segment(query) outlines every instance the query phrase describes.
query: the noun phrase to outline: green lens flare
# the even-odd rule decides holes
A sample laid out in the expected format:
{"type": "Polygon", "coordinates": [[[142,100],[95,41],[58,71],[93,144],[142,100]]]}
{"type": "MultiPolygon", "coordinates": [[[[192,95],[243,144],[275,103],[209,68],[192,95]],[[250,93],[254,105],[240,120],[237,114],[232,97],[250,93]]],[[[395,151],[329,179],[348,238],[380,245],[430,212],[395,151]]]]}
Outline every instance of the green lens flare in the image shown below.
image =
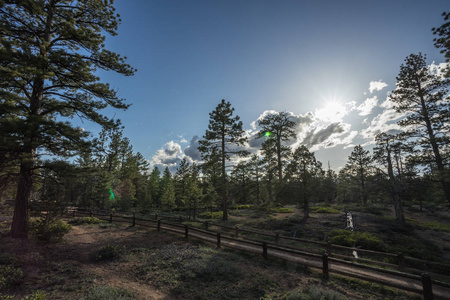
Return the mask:
{"type": "Polygon", "coordinates": [[[109,199],[111,200],[115,200],[115,197],[113,192],[111,188],[110,190],[110,195],[109,199]]]}
{"type": "Polygon", "coordinates": [[[272,136],[272,133],[268,131],[263,134],[265,135],[263,136],[268,137],[272,136]]]}

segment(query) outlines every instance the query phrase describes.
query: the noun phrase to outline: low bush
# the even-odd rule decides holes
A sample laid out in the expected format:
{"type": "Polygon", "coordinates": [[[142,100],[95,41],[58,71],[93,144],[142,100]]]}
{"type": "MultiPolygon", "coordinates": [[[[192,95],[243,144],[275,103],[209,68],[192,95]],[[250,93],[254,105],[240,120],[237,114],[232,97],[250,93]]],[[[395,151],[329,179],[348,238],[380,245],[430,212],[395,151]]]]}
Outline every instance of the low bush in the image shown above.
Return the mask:
{"type": "Polygon", "coordinates": [[[30,221],[29,226],[31,234],[39,240],[49,242],[54,242],[61,241],[63,236],[69,232],[71,228],[71,225],[59,219],[52,219],[48,220],[43,218],[38,218],[40,219],[35,219],[30,221]]]}
{"type": "Polygon", "coordinates": [[[102,261],[110,261],[116,259],[119,255],[120,253],[119,248],[120,247],[109,244],[108,245],[102,248],[96,252],[93,256],[93,260],[97,262],[102,261]]]}
{"type": "Polygon", "coordinates": [[[11,265],[0,265],[0,291],[3,290],[11,288],[11,287],[19,285],[23,280],[24,276],[24,274],[21,268],[11,265]]]}
{"type": "Polygon", "coordinates": [[[378,251],[385,251],[386,247],[382,240],[370,233],[364,232],[354,232],[341,229],[337,229],[339,230],[334,230],[328,233],[328,241],[333,244],[345,246],[350,247],[360,247],[363,249],[378,251]]]}
{"type": "Polygon", "coordinates": [[[26,296],[26,297],[22,299],[24,300],[43,300],[47,299],[47,294],[44,293],[40,291],[38,291],[29,296],[26,296]]]}
{"type": "Polygon", "coordinates": [[[313,213],[317,213],[334,214],[339,214],[342,212],[338,210],[330,207],[316,207],[314,206],[310,208],[310,212],[313,213]]]}
{"type": "Polygon", "coordinates": [[[275,213],[292,213],[295,211],[291,208],[281,207],[277,208],[273,208],[271,211],[275,213]]]}
{"type": "Polygon", "coordinates": [[[204,212],[198,215],[199,218],[208,219],[219,219],[223,218],[223,212],[221,211],[217,212],[204,212]]]}
{"type": "Polygon", "coordinates": [[[240,209],[249,209],[251,208],[250,205],[234,205],[236,206],[232,206],[229,208],[235,210],[240,209]]]}
{"type": "Polygon", "coordinates": [[[450,232],[450,226],[446,225],[442,223],[436,222],[430,222],[428,223],[424,223],[420,224],[420,227],[433,230],[436,231],[450,232]]]}
{"type": "Polygon", "coordinates": [[[95,217],[81,217],[83,218],[79,218],[71,219],[68,223],[76,225],[87,224],[98,224],[106,222],[95,217]]]}

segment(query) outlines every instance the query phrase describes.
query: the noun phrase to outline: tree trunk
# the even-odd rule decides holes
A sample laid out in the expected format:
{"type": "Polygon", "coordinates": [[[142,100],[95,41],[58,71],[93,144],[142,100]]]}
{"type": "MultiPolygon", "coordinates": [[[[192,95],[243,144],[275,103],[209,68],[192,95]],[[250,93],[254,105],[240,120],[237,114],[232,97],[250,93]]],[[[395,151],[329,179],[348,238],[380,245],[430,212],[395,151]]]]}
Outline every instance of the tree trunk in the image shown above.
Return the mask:
{"type": "Polygon", "coordinates": [[[28,212],[29,200],[31,195],[32,187],[32,171],[33,163],[25,161],[21,163],[19,177],[18,182],[18,186],[16,195],[13,219],[11,227],[11,236],[14,238],[28,238],[28,212]]]}
{"type": "Polygon", "coordinates": [[[277,136],[277,156],[278,174],[278,180],[280,185],[280,187],[283,181],[282,167],[281,152],[281,138],[278,134],[277,136]]]}
{"type": "Polygon", "coordinates": [[[420,98],[422,109],[422,113],[424,120],[426,124],[427,131],[432,149],[437,167],[438,171],[439,179],[443,187],[445,198],[450,206],[450,183],[446,179],[445,172],[445,168],[442,157],[439,150],[439,145],[437,144],[435,135],[428,112],[428,108],[426,106],[425,100],[422,93],[422,88],[418,79],[418,87],[421,95],[420,98]]]}
{"type": "Polygon", "coordinates": [[[304,217],[305,222],[309,217],[309,197],[307,189],[307,181],[305,178],[303,181],[303,201],[304,217]]]}
{"type": "Polygon", "coordinates": [[[387,151],[387,155],[388,171],[390,186],[391,194],[393,199],[395,212],[396,221],[397,221],[403,224],[404,220],[403,208],[399,193],[399,189],[397,181],[394,175],[391,157],[391,151],[388,147],[387,151]]]}
{"type": "Polygon", "coordinates": [[[227,205],[227,198],[226,191],[227,187],[226,180],[226,171],[225,166],[226,168],[225,161],[226,157],[225,152],[225,138],[223,135],[222,140],[222,201],[223,221],[224,221],[228,220],[227,205]]]}

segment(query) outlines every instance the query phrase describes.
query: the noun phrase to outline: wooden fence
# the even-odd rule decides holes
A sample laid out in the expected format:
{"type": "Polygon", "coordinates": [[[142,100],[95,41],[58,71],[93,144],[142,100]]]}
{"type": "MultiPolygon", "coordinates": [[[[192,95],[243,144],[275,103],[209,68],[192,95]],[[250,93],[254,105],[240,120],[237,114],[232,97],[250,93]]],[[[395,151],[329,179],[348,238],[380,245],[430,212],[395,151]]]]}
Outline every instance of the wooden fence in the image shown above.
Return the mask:
{"type": "Polygon", "coordinates": [[[220,248],[226,240],[226,246],[246,251],[261,253],[264,258],[271,256],[288,259],[296,256],[306,258],[300,262],[310,267],[321,269],[324,279],[328,279],[330,272],[391,286],[408,291],[422,294],[425,300],[434,299],[450,299],[450,277],[448,276],[404,266],[408,262],[441,269],[446,271],[450,271],[450,265],[443,264],[405,256],[401,253],[396,254],[359,249],[299,238],[283,236],[278,233],[276,234],[237,227],[230,227],[208,221],[202,222],[195,220],[186,220],[181,217],[167,216],[155,214],[153,218],[137,218],[135,213],[131,216],[95,213],[73,210],[69,212],[72,217],[79,215],[88,215],[105,221],[123,223],[161,230],[182,234],[187,238],[191,236],[209,242],[214,243],[220,248]],[[362,258],[357,258],[346,255],[335,253],[337,251],[343,251],[348,253],[355,250],[362,254],[386,258],[391,261],[396,261],[396,264],[362,258]],[[412,285],[402,285],[393,281],[394,277],[412,280],[421,282],[420,287],[412,285]],[[291,244],[281,245],[281,241],[288,241],[303,244],[312,244],[317,248],[302,249],[291,244]],[[384,279],[370,278],[364,275],[364,272],[374,272],[385,277],[384,279]],[[259,240],[244,238],[244,234],[259,235],[270,240],[259,240]],[[184,221],[195,223],[199,226],[182,225],[184,221]],[[218,227],[220,231],[212,231],[210,227],[218,227]],[[168,222],[162,222],[163,217],[168,222]]]}

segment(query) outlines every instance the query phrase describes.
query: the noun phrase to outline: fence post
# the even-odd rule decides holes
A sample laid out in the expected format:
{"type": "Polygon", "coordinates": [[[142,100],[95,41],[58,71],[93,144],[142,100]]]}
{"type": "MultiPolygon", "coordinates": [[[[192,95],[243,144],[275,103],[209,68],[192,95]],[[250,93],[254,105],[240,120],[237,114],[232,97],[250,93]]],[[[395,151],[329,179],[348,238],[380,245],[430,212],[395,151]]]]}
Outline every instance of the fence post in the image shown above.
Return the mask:
{"type": "Polygon", "coordinates": [[[109,223],[112,223],[113,214],[111,212],[110,217],[109,223]]]}
{"type": "Polygon", "coordinates": [[[205,221],[205,230],[208,230],[208,221],[205,221]]]}
{"type": "Polygon", "coordinates": [[[399,270],[403,271],[405,267],[405,263],[404,256],[402,252],[399,252],[398,255],[398,264],[399,270]]]}
{"type": "Polygon", "coordinates": [[[133,221],[132,226],[134,227],[136,225],[136,221],[135,212],[133,212],[133,221]]]}
{"type": "Polygon", "coordinates": [[[328,280],[329,278],[329,271],[328,258],[328,254],[326,253],[324,253],[322,257],[323,261],[323,278],[324,280],[328,280]]]}
{"type": "Polygon", "coordinates": [[[188,225],[185,225],[185,238],[188,238],[188,225]]]}
{"type": "Polygon", "coordinates": [[[263,258],[266,259],[267,259],[267,252],[268,246],[266,242],[263,242],[262,246],[263,248],[263,258]]]}
{"type": "Polygon", "coordinates": [[[180,225],[182,222],[182,217],[180,215],[179,220],[180,225]]]}
{"type": "Polygon", "coordinates": [[[331,255],[332,250],[332,246],[331,242],[327,242],[327,248],[326,253],[329,255],[331,255]]]}
{"type": "Polygon", "coordinates": [[[239,228],[236,224],[235,231],[235,238],[238,238],[239,236],[239,228]]]}
{"type": "Polygon", "coordinates": [[[279,234],[277,231],[275,238],[275,244],[278,245],[279,241],[279,234]]]}
{"type": "Polygon", "coordinates": [[[90,212],[90,216],[92,219],[93,215],[93,212],[91,210],[90,212]]]}
{"type": "Polygon", "coordinates": [[[158,214],[155,214],[155,220],[158,220],[158,214]]]}
{"type": "Polygon", "coordinates": [[[157,223],[157,231],[161,231],[161,220],[158,220],[157,223]]]}
{"type": "Polygon", "coordinates": [[[76,210],[74,208],[73,213],[73,218],[75,218],[76,210]]]}
{"type": "Polygon", "coordinates": [[[432,283],[430,275],[427,273],[422,273],[422,278],[423,292],[424,300],[433,300],[434,298],[432,288],[432,283]]]}
{"type": "Polygon", "coordinates": [[[217,234],[217,248],[220,248],[221,246],[221,236],[219,232],[217,234]]]}

